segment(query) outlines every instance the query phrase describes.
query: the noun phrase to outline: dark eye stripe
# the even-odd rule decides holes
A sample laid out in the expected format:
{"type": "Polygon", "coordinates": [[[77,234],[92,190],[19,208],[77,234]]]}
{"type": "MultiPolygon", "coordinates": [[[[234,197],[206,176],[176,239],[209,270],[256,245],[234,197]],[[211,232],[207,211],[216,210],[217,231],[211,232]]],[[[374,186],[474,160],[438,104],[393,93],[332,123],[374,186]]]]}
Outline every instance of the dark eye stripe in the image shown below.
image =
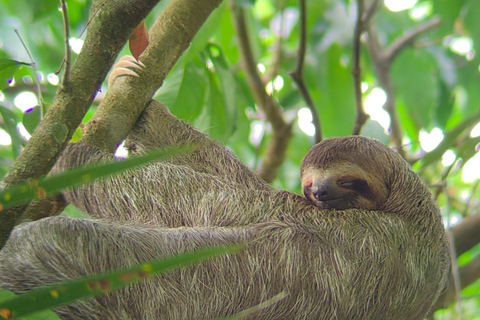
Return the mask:
{"type": "Polygon", "coordinates": [[[338,183],[341,187],[353,190],[360,194],[367,194],[371,192],[371,190],[366,181],[361,179],[357,179],[359,180],[353,180],[339,181],[338,183]]]}

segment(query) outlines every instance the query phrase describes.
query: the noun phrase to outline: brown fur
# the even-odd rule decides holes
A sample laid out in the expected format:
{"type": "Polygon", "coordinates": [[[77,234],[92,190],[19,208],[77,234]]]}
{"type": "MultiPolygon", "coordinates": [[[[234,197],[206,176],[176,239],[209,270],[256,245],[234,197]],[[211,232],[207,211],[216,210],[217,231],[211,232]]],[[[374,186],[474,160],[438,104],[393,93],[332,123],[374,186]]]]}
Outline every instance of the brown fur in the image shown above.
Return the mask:
{"type": "MultiPolygon", "coordinates": [[[[17,227],[6,246],[0,253],[0,287],[19,292],[54,282],[134,264],[177,253],[220,244],[247,243],[247,247],[240,253],[169,273],[128,289],[57,310],[63,319],[211,319],[234,314],[265,301],[283,291],[288,295],[283,300],[250,316],[257,319],[423,319],[445,285],[450,262],[448,244],[439,211],[426,187],[399,156],[376,140],[360,137],[331,140],[313,154],[316,168],[328,168],[347,163],[372,170],[388,191],[376,211],[362,209],[326,210],[316,207],[303,198],[284,191],[275,191],[238,161],[231,153],[192,128],[176,119],[159,103],[152,101],[143,117],[126,143],[136,155],[165,146],[203,141],[204,147],[193,154],[150,165],[68,192],[68,200],[102,221],[75,220],[61,217],[45,219],[17,227]]],[[[86,163],[112,158],[87,145],[77,144],[69,147],[57,165],[57,170],[64,170],[86,163]]]]}

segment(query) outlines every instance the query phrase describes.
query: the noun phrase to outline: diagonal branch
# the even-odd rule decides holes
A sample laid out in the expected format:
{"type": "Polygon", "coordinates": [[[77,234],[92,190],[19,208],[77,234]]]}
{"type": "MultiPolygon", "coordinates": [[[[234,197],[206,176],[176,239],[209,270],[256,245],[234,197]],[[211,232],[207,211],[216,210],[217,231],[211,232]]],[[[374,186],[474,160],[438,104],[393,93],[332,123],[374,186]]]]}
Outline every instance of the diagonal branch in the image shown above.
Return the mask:
{"type": "Polygon", "coordinates": [[[405,33],[405,35],[399,38],[392,44],[391,44],[389,48],[384,51],[384,59],[385,59],[392,63],[395,58],[402,50],[408,46],[412,45],[413,43],[419,36],[437,28],[441,26],[441,20],[437,16],[429,21],[422,25],[416,28],[405,33]]]}
{"type": "Polygon", "coordinates": [[[298,49],[297,54],[297,63],[295,69],[289,74],[296,83],[298,88],[301,95],[305,101],[312,114],[313,122],[315,129],[315,143],[319,143],[322,139],[321,125],[318,113],[316,108],[313,102],[306,86],[303,76],[303,69],[306,52],[306,7],[305,0],[299,0],[300,8],[300,40],[298,49]]]}
{"type": "Polygon", "coordinates": [[[285,121],[282,110],[277,101],[265,92],[265,86],[257,70],[257,64],[253,56],[246,26],[245,16],[243,8],[236,6],[233,1],[230,1],[233,17],[234,26],[236,30],[237,39],[242,60],[242,64],[246,74],[248,83],[256,102],[272,126],[272,137],[267,148],[264,158],[258,173],[266,182],[272,182],[275,178],[279,168],[283,163],[285,158],[287,146],[291,136],[292,124],[285,121]]]}
{"type": "Polygon", "coordinates": [[[362,78],[360,65],[361,45],[361,36],[365,28],[366,23],[363,18],[364,14],[364,0],[357,0],[357,20],[354,33],[353,44],[353,49],[352,53],[353,57],[352,62],[352,73],[354,81],[354,85],[356,106],[356,118],[354,128],[352,134],[356,135],[360,134],[361,129],[369,117],[364,109],[362,96],[361,83],[362,78]]]}
{"type": "Polygon", "coordinates": [[[173,0],[166,8],[158,18],[149,33],[150,43],[138,59],[146,66],[138,72],[141,77],[121,77],[116,80],[103,99],[93,119],[85,126],[83,142],[107,151],[113,152],[126,137],[149,102],[179,58],[188,47],[196,34],[212,12],[218,7],[222,0],[204,0],[200,3],[195,0],[173,0]]]}
{"type": "MultiPolygon", "coordinates": [[[[31,178],[37,178],[48,173],[58,157],[65,147],[90,106],[96,93],[119,52],[127,40],[134,27],[140,23],[157,3],[159,0],[119,0],[106,3],[92,21],[81,52],[71,69],[69,80],[58,88],[54,101],[37,129],[3,181],[2,187],[6,187],[23,182],[31,178]]],[[[15,224],[19,222],[26,205],[2,212],[0,216],[0,247],[3,246],[15,224]]],[[[91,12],[95,12],[95,6],[99,2],[94,2],[91,12]]]]}
{"type": "Polygon", "coordinates": [[[421,35],[439,26],[441,22],[437,17],[409,32],[398,39],[387,49],[383,49],[380,44],[374,28],[370,24],[368,27],[368,36],[366,44],[369,52],[374,69],[380,85],[387,92],[387,100],[385,105],[385,109],[390,117],[391,123],[390,127],[391,131],[390,138],[395,146],[396,150],[402,157],[406,157],[403,149],[401,128],[399,122],[396,111],[395,102],[395,92],[390,72],[392,64],[396,56],[404,49],[411,44],[421,35]]]}

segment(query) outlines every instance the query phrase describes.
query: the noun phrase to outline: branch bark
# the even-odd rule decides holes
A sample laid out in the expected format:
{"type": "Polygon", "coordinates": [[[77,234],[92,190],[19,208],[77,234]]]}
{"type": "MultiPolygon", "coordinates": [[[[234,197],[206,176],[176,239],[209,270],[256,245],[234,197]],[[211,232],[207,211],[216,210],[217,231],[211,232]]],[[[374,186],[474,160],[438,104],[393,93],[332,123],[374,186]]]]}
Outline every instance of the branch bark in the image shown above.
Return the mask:
{"type": "MultiPolygon", "coordinates": [[[[12,168],[3,180],[2,187],[6,187],[26,181],[27,179],[36,178],[47,174],[81,122],[102,82],[133,28],[140,23],[158,2],[158,0],[148,0],[144,1],[132,0],[120,0],[112,2],[97,1],[93,3],[91,13],[98,11],[97,15],[93,18],[81,52],[72,67],[69,79],[58,88],[55,98],[47,113],[25,148],[13,164],[12,168]],[[95,10],[102,5],[101,11],[95,10]]],[[[20,221],[26,205],[8,210],[0,214],[0,248],[4,245],[14,225],[20,221]]]]}
{"type": "Polygon", "coordinates": [[[320,119],[316,108],[306,86],[303,76],[303,71],[304,61],[306,53],[306,36],[306,5],[305,0],[299,0],[300,8],[300,38],[299,47],[297,53],[297,63],[295,69],[290,74],[292,78],[296,83],[298,87],[299,91],[301,95],[305,101],[312,114],[312,118],[315,129],[315,143],[319,143],[322,139],[322,133],[320,119]]]}
{"type": "Polygon", "coordinates": [[[380,44],[374,28],[370,25],[368,28],[368,33],[367,48],[371,57],[372,63],[380,85],[387,92],[387,100],[385,105],[385,109],[390,117],[391,123],[390,127],[391,131],[390,137],[398,153],[405,158],[405,152],[402,145],[402,137],[401,130],[395,107],[395,92],[390,72],[392,64],[395,58],[403,49],[412,44],[419,36],[440,26],[441,22],[437,17],[433,19],[415,29],[408,32],[403,36],[398,39],[387,49],[383,49],[380,44]]]}
{"type": "Polygon", "coordinates": [[[103,99],[94,118],[85,126],[84,139],[85,143],[96,146],[103,150],[113,152],[126,137],[149,102],[179,58],[188,47],[196,34],[205,21],[222,0],[205,0],[200,3],[195,0],[174,0],[165,9],[152,27],[149,33],[150,44],[138,59],[146,66],[139,73],[140,77],[121,77],[116,80],[103,99]]]}
{"type": "Polygon", "coordinates": [[[369,23],[363,19],[365,8],[363,0],[357,0],[357,20],[354,33],[353,44],[353,51],[352,53],[353,57],[352,62],[352,73],[354,81],[355,98],[356,106],[356,118],[352,134],[355,135],[359,135],[363,126],[369,117],[367,113],[364,110],[362,95],[361,84],[361,70],[360,66],[361,44],[361,36],[365,28],[365,24],[369,23]]]}
{"type": "Polygon", "coordinates": [[[276,177],[278,170],[285,160],[286,151],[292,132],[292,123],[287,123],[283,116],[282,110],[277,101],[265,92],[265,86],[257,70],[257,64],[253,56],[248,35],[243,8],[235,6],[234,1],[230,1],[233,15],[234,27],[235,27],[242,64],[246,74],[248,83],[256,102],[272,126],[272,136],[268,146],[258,173],[266,182],[272,182],[276,177]]]}

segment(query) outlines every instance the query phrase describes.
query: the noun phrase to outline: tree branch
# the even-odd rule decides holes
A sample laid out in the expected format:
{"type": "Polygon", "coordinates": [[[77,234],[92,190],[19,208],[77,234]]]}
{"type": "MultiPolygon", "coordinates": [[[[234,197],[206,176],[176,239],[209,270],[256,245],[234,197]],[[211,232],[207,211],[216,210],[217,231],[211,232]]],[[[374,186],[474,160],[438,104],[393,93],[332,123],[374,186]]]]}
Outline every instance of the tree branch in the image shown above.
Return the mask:
{"type": "Polygon", "coordinates": [[[413,43],[419,36],[439,27],[440,27],[441,23],[440,18],[436,17],[422,25],[412,30],[406,32],[405,35],[399,38],[392,44],[390,46],[384,53],[385,59],[392,63],[395,58],[404,48],[413,44],[413,43]]]}
{"type": "Polygon", "coordinates": [[[352,134],[356,135],[360,134],[362,127],[369,118],[364,109],[362,96],[361,83],[362,76],[361,75],[360,61],[361,49],[361,36],[365,28],[365,24],[363,19],[364,13],[364,0],[357,0],[357,20],[355,28],[353,40],[352,65],[352,73],[354,81],[355,98],[356,104],[356,118],[355,123],[352,134]]]}
{"type": "Polygon", "coordinates": [[[272,126],[272,137],[267,148],[264,158],[258,173],[265,181],[272,182],[276,176],[279,168],[283,163],[285,158],[287,146],[291,136],[292,124],[286,123],[281,108],[276,100],[271,97],[265,90],[265,86],[257,70],[257,65],[253,56],[247,31],[243,8],[235,6],[234,2],[230,1],[233,17],[234,27],[235,27],[242,64],[246,74],[248,83],[256,102],[272,126]]]}
{"type": "Polygon", "coordinates": [[[385,50],[381,48],[378,38],[374,29],[370,24],[368,28],[367,48],[371,57],[373,66],[380,85],[387,92],[387,100],[385,104],[385,109],[389,115],[391,122],[390,127],[391,131],[390,138],[395,146],[396,150],[402,157],[406,157],[403,149],[401,128],[399,122],[396,111],[395,102],[395,92],[390,72],[393,61],[398,54],[409,45],[412,45],[415,40],[421,35],[439,26],[441,21],[437,18],[435,18],[415,29],[408,32],[402,37],[396,40],[389,48],[385,50]]]}
{"type": "Polygon", "coordinates": [[[84,142],[107,151],[113,152],[126,137],[149,102],[179,58],[188,47],[196,34],[214,9],[220,4],[223,0],[205,0],[200,3],[195,0],[173,0],[162,13],[149,32],[150,43],[139,59],[146,67],[138,72],[141,77],[121,77],[116,80],[103,99],[93,119],[85,125],[84,142]]]}
{"type": "MultiPolygon", "coordinates": [[[[13,164],[12,168],[4,179],[2,187],[6,187],[23,182],[30,178],[37,178],[47,174],[81,122],[101,84],[119,52],[127,40],[134,27],[139,24],[156,4],[159,0],[119,0],[106,3],[92,21],[81,52],[76,59],[71,71],[69,81],[58,88],[55,98],[47,113],[25,148],[13,164]]],[[[26,205],[8,210],[0,214],[0,247],[3,246],[15,224],[21,219],[23,211],[26,205]]],[[[92,5],[91,13],[95,11],[98,1],[92,5]]]]}
{"type": "Polygon", "coordinates": [[[301,95],[305,101],[312,114],[313,122],[315,129],[315,143],[319,143],[322,139],[322,134],[321,125],[318,113],[309,93],[303,78],[303,69],[306,52],[306,7],[305,0],[299,0],[300,8],[300,40],[298,49],[297,54],[297,62],[296,66],[294,70],[290,72],[290,75],[296,83],[298,88],[301,95]]]}

